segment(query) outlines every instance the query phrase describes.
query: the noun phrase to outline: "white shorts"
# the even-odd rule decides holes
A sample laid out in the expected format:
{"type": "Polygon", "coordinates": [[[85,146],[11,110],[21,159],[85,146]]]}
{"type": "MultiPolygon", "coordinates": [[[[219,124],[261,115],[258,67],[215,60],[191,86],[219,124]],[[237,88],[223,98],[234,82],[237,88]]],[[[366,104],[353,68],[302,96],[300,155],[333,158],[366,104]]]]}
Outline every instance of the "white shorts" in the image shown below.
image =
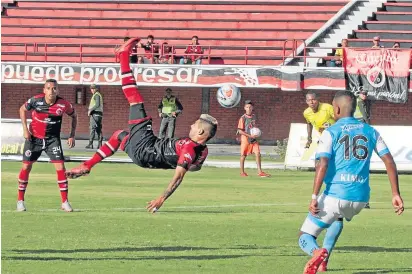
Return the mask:
{"type": "Polygon", "coordinates": [[[349,222],[355,215],[359,214],[366,204],[366,202],[351,202],[353,201],[342,200],[322,194],[318,199],[318,207],[320,210],[316,217],[309,213],[301,228],[302,232],[312,235],[316,237],[321,233],[321,231],[329,227],[332,223],[340,218],[344,218],[349,222]]]}

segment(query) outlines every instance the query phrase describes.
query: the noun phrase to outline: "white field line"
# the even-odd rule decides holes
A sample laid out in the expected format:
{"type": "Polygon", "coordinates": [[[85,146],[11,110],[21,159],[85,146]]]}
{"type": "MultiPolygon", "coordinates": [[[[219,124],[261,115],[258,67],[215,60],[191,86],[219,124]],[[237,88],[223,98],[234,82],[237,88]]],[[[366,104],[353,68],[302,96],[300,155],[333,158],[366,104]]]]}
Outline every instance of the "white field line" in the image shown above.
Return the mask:
{"type": "MultiPolygon", "coordinates": [[[[296,206],[302,203],[257,203],[255,204],[233,204],[211,205],[205,205],[183,206],[178,206],[170,207],[166,205],[162,208],[165,210],[170,209],[197,209],[220,208],[225,208],[248,207],[261,207],[284,206],[296,206]]],[[[146,208],[138,207],[134,208],[98,208],[94,209],[80,208],[75,208],[74,211],[81,212],[97,212],[118,211],[131,211],[129,212],[138,211],[146,211],[146,208]]],[[[29,205],[28,206],[28,212],[55,212],[60,210],[57,207],[52,209],[38,209],[30,210],[29,205]]],[[[0,212],[4,213],[17,212],[14,210],[3,210],[0,212]]],[[[386,203],[388,202],[370,202],[370,204],[379,204],[386,203]]]]}

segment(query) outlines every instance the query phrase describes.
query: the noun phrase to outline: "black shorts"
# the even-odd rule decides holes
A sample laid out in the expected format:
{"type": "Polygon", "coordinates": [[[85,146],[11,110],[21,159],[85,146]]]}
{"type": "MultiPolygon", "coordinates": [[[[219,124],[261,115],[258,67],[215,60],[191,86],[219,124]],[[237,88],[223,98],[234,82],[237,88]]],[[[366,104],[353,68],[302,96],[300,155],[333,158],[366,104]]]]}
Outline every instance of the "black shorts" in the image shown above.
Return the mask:
{"type": "Polygon", "coordinates": [[[43,139],[37,138],[32,136],[30,140],[26,140],[24,145],[23,154],[23,162],[33,162],[37,161],[43,151],[48,155],[51,161],[56,163],[59,162],[64,162],[64,158],[60,137],[54,137],[43,139]]]}
{"type": "Polygon", "coordinates": [[[155,159],[152,158],[156,155],[154,152],[154,145],[157,138],[154,134],[152,128],[152,119],[146,115],[143,104],[138,104],[130,107],[129,122],[130,133],[125,145],[125,151],[132,160],[136,164],[142,167],[150,168],[152,167],[150,163],[155,159]]]}

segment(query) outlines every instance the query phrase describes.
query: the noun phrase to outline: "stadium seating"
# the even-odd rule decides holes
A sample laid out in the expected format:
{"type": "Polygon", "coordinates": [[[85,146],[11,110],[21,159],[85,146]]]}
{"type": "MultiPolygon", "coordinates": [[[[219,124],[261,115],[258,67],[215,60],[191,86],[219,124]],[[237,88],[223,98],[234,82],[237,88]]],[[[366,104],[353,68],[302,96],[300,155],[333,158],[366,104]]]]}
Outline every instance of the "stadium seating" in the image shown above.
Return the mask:
{"type": "MultiPolygon", "coordinates": [[[[227,3],[211,1],[179,1],[159,2],[155,4],[142,1],[130,2],[100,2],[97,7],[94,3],[44,2],[34,2],[16,1],[14,5],[8,5],[2,14],[2,61],[45,61],[78,62],[115,62],[114,47],[123,42],[123,37],[128,36],[132,37],[137,36],[145,38],[149,34],[154,35],[156,42],[161,43],[166,40],[170,45],[176,45],[177,56],[183,54],[185,45],[189,43],[193,35],[197,35],[207,55],[212,55],[210,59],[219,58],[226,64],[244,64],[247,58],[247,64],[265,64],[270,65],[279,64],[282,60],[284,41],[288,39],[304,40],[317,30],[341,8],[346,4],[349,0],[321,1],[301,1],[291,2],[268,1],[264,2],[240,1],[227,3]],[[244,58],[247,50],[248,57],[244,58]]],[[[286,55],[291,54],[291,43],[289,45],[286,55]]]]}
{"type": "Polygon", "coordinates": [[[349,45],[353,47],[371,47],[372,43],[373,37],[380,36],[381,40],[381,44],[385,47],[392,47],[395,42],[400,42],[402,48],[408,48],[412,47],[412,3],[398,2],[400,3],[386,3],[383,10],[374,13],[372,20],[364,22],[362,28],[354,31],[354,35],[352,39],[349,39],[349,45]]]}

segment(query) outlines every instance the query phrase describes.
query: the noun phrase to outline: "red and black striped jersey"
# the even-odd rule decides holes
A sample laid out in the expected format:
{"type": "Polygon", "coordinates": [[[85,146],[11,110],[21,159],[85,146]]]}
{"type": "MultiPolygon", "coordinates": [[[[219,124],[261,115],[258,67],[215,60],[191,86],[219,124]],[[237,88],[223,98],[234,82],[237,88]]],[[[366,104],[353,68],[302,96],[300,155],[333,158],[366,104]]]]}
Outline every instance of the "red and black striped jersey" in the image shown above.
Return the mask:
{"type": "Polygon", "coordinates": [[[45,96],[44,94],[39,94],[29,99],[25,104],[26,111],[32,111],[32,122],[30,123],[29,130],[34,137],[41,138],[60,137],[61,127],[63,115],[65,113],[71,117],[74,113],[74,109],[71,103],[58,96],[57,97],[55,103],[50,105],[46,103],[45,96]]]}
{"type": "Polygon", "coordinates": [[[188,170],[193,170],[200,169],[208,155],[208,149],[206,145],[199,144],[195,142],[189,138],[180,138],[176,139],[172,138],[167,138],[161,139],[157,138],[155,142],[154,147],[155,152],[159,155],[158,159],[160,168],[176,168],[176,166],[180,166],[188,170]]]}

